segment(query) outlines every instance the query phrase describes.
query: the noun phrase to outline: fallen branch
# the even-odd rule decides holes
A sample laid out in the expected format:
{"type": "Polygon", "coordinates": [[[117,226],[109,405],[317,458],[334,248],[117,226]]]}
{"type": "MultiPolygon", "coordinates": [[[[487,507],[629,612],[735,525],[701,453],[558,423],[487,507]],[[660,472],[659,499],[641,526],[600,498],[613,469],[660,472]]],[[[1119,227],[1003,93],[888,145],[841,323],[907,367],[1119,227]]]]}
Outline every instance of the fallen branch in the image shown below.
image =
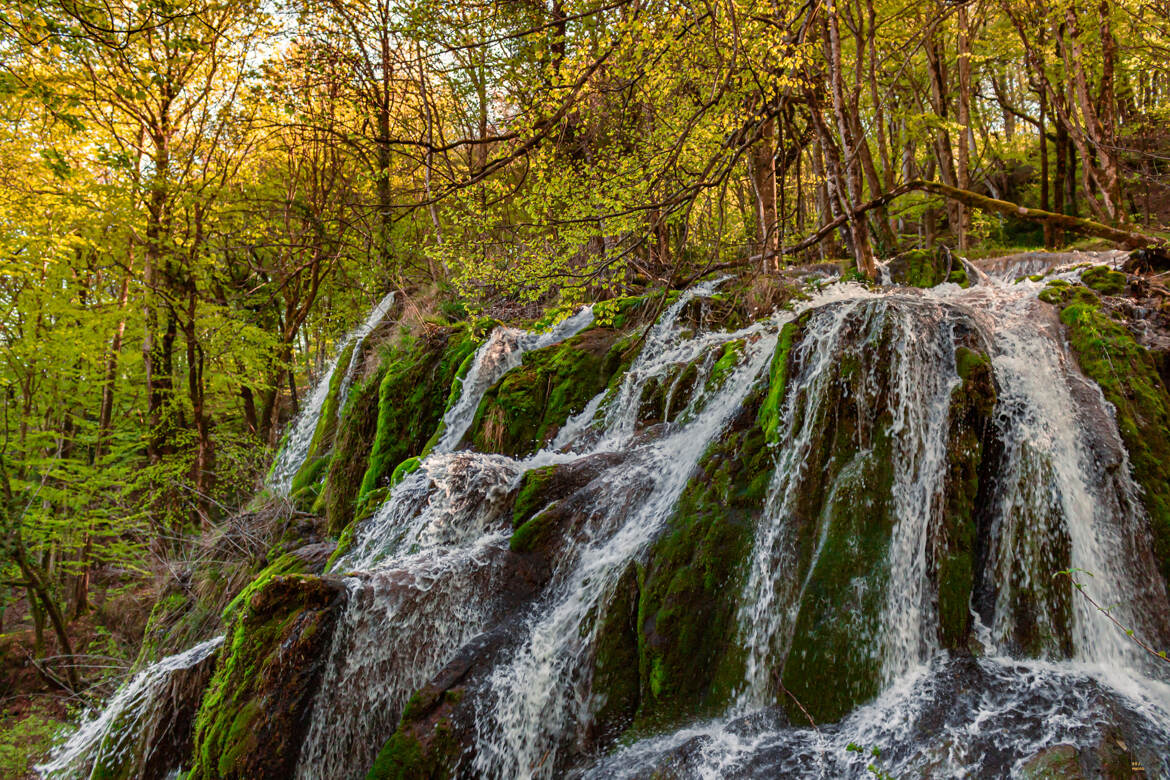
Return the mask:
{"type": "Polygon", "coordinates": [[[1091,220],[1027,207],[935,182],[915,180],[902,186],[908,190],[921,191],[947,198],[971,207],[1002,214],[1040,223],[1086,235],[1116,242],[1126,248],[1134,249],[1155,245],[1166,245],[1167,239],[1114,227],[1091,220]]]}

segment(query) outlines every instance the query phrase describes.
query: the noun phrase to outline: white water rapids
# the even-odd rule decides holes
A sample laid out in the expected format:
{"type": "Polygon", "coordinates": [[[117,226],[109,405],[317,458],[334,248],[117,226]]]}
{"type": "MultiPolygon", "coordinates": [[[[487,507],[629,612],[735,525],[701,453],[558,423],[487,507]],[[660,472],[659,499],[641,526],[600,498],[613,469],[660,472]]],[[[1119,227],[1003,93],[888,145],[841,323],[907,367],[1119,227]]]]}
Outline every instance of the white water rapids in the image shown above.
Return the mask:
{"type": "MultiPolygon", "coordinates": [[[[525,458],[457,450],[483,397],[530,350],[554,344],[592,325],[592,311],[584,310],[545,335],[498,328],[478,350],[436,446],[360,527],[332,571],[345,575],[349,598],[337,626],[295,775],[300,778],[361,778],[394,730],[409,698],[471,644],[506,628],[487,669],[470,684],[466,747],[454,774],[465,777],[721,777],[1024,776],[1029,758],[1059,746],[1098,756],[1118,745],[1138,752],[1151,776],[1170,776],[1170,720],[1170,674],[1077,593],[1063,608],[1048,599],[1057,565],[1085,571],[1086,589],[1116,620],[1150,641],[1170,640],[1164,588],[1149,553],[1145,517],[1112,414],[1099,389],[1080,374],[1051,309],[1036,299],[1045,282],[1018,278],[1034,272],[1071,280],[1080,272],[1031,256],[972,271],[973,287],[945,284],[929,290],[832,284],[792,308],[737,330],[710,330],[687,319],[714,294],[718,283],[705,283],[681,295],[647,331],[638,354],[618,379],[566,422],[548,447],[525,458]],[[587,735],[599,704],[590,679],[602,617],[625,573],[644,564],[702,458],[752,391],[765,382],[782,326],[797,320],[801,335],[792,353],[767,496],[734,592],[744,676],[723,715],[626,742],[594,755],[587,735]],[[796,577],[795,521],[800,496],[826,478],[808,465],[833,382],[849,363],[866,392],[841,398],[863,419],[888,418],[892,530],[879,581],[853,583],[878,601],[875,620],[858,624],[855,649],[878,668],[879,694],[835,724],[790,722],[776,672],[786,658],[813,567],[796,577]],[[939,609],[928,562],[943,519],[951,393],[960,385],[955,346],[963,341],[988,354],[996,388],[994,481],[980,510],[988,519],[982,594],[972,599],[972,652],[954,653],[938,646],[939,609]],[[531,572],[511,549],[513,495],[527,472],[554,464],[589,476],[571,496],[573,522],[561,534],[546,571],[531,572]],[[666,385],[667,422],[646,426],[640,405],[651,382],[666,385]],[[1031,614],[1042,642],[1028,654],[1015,644],[1020,611],[1031,614]],[[729,375],[718,377],[714,364],[730,343],[743,343],[729,375]],[[1123,724],[1130,745],[1100,724],[1123,724]],[[694,366],[697,374],[685,388],[679,366],[694,366]]],[[[825,522],[811,550],[814,565],[827,543],[825,522]]],[[[826,506],[842,499],[829,484],[826,506]]]]}

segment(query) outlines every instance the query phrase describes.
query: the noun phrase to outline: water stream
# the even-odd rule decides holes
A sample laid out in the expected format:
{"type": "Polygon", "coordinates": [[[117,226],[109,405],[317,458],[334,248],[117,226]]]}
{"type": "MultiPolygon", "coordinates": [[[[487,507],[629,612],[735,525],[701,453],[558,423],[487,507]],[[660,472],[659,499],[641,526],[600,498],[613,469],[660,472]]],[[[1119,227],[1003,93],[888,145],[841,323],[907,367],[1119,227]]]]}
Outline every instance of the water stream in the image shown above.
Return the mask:
{"type": "MultiPolygon", "coordinates": [[[[365,320],[347,333],[338,345],[336,353],[316,383],[297,416],[290,425],[288,433],[270,474],[268,484],[273,491],[281,495],[287,495],[293,479],[306,460],[340,358],[350,344],[358,345],[351,354],[339,391],[339,399],[345,399],[359,361],[360,344],[386,316],[393,304],[396,293],[391,291],[370,311],[365,320]]],[[[338,406],[339,413],[344,404],[340,402],[338,406]]]]}
{"type": "MultiPolygon", "coordinates": [[[[680,295],[646,331],[638,353],[620,376],[563,425],[550,445],[524,458],[458,450],[488,389],[521,362],[524,353],[567,339],[594,323],[587,308],[542,335],[500,327],[479,347],[436,446],[360,527],[331,571],[344,575],[349,597],[333,639],[295,774],[301,779],[362,777],[397,725],[410,696],[475,642],[482,666],[470,678],[459,777],[721,777],[1016,776],[1033,755],[1058,745],[1096,756],[1131,749],[1153,776],[1169,774],[1170,675],[1102,614],[1053,575],[1065,566],[1081,572],[1088,590],[1121,623],[1153,643],[1170,641],[1166,592],[1154,563],[1143,510],[1110,405],[1077,368],[1052,309],[1036,299],[1045,282],[1026,279],[1029,272],[1073,280],[1080,271],[1030,256],[970,269],[973,287],[944,284],[929,290],[832,283],[804,301],[745,327],[721,330],[695,320],[720,283],[706,282],[680,295]],[[723,713],[591,753],[590,728],[599,704],[591,676],[602,619],[624,576],[643,567],[701,460],[754,390],[766,382],[783,327],[799,322],[771,453],[767,489],[734,591],[735,645],[742,654],[742,675],[723,713]],[[784,666],[829,556],[840,555],[840,511],[864,499],[889,527],[869,571],[848,583],[861,607],[838,618],[851,632],[850,660],[874,668],[875,694],[836,723],[810,725],[785,714],[784,666]],[[954,394],[963,384],[964,349],[988,355],[996,397],[985,439],[993,443],[977,508],[981,538],[967,647],[957,653],[940,644],[940,600],[933,570],[945,540],[954,394]],[[555,553],[540,565],[510,550],[513,499],[527,472],[551,465],[582,477],[562,503],[555,553]],[[644,401],[652,388],[665,387],[662,415],[647,422],[644,401]],[[826,430],[839,430],[853,445],[847,458],[825,442],[826,430]]],[[[104,714],[82,727],[88,752],[136,694],[119,691],[104,714]]],[[[300,419],[275,473],[291,478],[295,432],[313,427],[300,419]]],[[[146,689],[160,672],[151,666],[126,688],[146,689]]]]}

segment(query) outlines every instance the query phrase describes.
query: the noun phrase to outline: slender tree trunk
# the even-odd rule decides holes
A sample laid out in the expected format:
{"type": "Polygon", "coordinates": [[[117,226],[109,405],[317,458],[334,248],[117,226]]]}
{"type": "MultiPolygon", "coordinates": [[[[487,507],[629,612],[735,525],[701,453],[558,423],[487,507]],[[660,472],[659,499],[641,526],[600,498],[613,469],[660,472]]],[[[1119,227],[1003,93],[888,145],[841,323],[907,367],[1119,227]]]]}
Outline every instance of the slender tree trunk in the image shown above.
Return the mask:
{"type": "Polygon", "coordinates": [[[777,182],[775,168],[775,119],[768,119],[765,123],[759,140],[750,150],[749,165],[755,198],[759,248],[763,270],[774,270],[778,262],[779,236],[777,208],[777,182]]]}
{"type": "Polygon", "coordinates": [[[853,252],[858,272],[871,279],[876,277],[876,267],[871,246],[867,220],[862,216],[857,216],[855,210],[862,200],[861,164],[855,144],[864,143],[864,139],[853,139],[844,92],[844,76],[836,0],[827,0],[826,9],[828,32],[830,83],[834,110],[836,116],[843,160],[840,164],[845,191],[840,193],[851,235],[853,252]]]}
{"type": "MultiPolygon", "coordinates": [[[[972,136],[971,129],[970,103],[971,95],[971,74],[969,24],[966,4],[960,4],[957,13],[958,37],[958,118],[960,137],[958,147],[957,176],[958,188],[966,190],[970,190],[970,140],[972,136]]],[[[971,224],[971,216],[970,209],[960,205],[956,209],[958,220],[958,244],[961,251],[969,250],[969,236],[971,224]]]]}

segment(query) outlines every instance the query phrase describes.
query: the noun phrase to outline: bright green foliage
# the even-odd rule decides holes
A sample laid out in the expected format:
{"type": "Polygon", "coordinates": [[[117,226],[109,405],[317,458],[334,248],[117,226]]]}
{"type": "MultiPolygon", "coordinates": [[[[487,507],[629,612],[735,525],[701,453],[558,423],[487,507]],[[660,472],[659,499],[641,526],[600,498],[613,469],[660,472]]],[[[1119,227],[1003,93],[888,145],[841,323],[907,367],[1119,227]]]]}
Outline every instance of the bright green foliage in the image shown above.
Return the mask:
{"type": "Polygon", "coordinates": [[[31,777],[34,764],[46,758],[58,732],[66,725],[46,704],[36,704],[19,716],[5,713],[0,719],[0,776],[11,778],[31,777]]]}

